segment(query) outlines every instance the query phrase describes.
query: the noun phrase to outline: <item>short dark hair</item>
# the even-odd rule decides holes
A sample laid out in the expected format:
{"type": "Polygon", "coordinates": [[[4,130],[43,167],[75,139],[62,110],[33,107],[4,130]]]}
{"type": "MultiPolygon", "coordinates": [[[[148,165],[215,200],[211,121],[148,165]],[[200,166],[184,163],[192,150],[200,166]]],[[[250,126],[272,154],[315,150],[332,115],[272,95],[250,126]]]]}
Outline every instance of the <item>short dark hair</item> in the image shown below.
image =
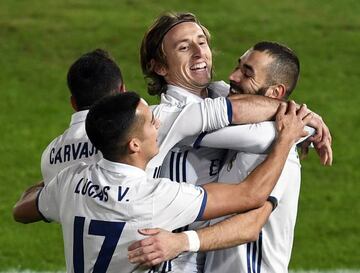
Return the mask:
{"type": "Polygon", "coordinates": [[[158,75],[155,71],[154,62],[166,65],[166,59],[162,45],[163,39],[167,32],[177,25],[184,22],[193,22],[199,25],[203,31],[209,44],[210,41],[210,33],[199,21],[193,13],[181,13],[167,12],[157,18],[153,24],[144,35],[141,45],[140,52],[140,60],[143,73],[147,81],[148,91],[149,95],[159,95],[165,92],[167,84],[163,76],[158,75]]]}
{"type": "Polygon", "coordinates": [[[140,101],[140,98],[138,94],[134,92],[126,92],[102,98],[91,107],[87,116],[85,126],[87,135],[94,146],[101,151],[104,157],[109,160],[115,161],[126,154],[128,137],[139,121],[136,115],[136,109],[140,101]]]}
{"type": "Polygon", "coordinates": [[[97,49],[83,55],[72,64],[67,75],[67,80],[68,86],[72,95],[75,99],[77,104],[78,110],[84,110],[90,108],[91,105],[104,96],[115,93],[123,82],[122,75],[119,67],[111,57],[107,51],[101,49],[97,49]]]}
{"type": "Polygon", "coordinates": [[[284,84],[286,88],[286,92],[285,97],[289,97],[291,93],[295,88],[299,77],[300,71],[300,63],[298,58],[293,50],[284,45],[274,42],[264,41],[256,44],[252,49],[258,51],[265,52],[274,59],[271,63],[268,68],[269,75],[268,76],[268,84],[284,84]]]}

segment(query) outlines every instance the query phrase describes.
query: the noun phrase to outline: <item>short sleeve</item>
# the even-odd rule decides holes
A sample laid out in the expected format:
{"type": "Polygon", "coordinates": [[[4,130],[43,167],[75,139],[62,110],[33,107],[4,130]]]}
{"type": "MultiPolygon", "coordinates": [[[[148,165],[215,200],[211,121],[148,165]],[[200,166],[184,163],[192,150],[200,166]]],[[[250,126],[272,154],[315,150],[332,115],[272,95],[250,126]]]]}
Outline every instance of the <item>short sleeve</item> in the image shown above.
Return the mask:
{"type": "Polygon", "coordinates": [[[59,203],[58,178],[58,174],[56,177],[52,179],[49,183],[45,185],[41,192],[40,192],[38,197],[37,204],[39,212],[43,217],[46,221],[53,221],[60,222],[59,203]]]}
{"type": "Polygon", "coordinates": [[[203,213],[206,206],[207,195],[205,190],[201,187],[200,187],[185,183],[180,183],[174,182],[165,178],[161,179],[156,191],[156,198],[154,198],[154,205],[153,209],[154,215],[154,226],[166,227],[172,230],[189,224],[197,220],[202,218],[203,213]]]}

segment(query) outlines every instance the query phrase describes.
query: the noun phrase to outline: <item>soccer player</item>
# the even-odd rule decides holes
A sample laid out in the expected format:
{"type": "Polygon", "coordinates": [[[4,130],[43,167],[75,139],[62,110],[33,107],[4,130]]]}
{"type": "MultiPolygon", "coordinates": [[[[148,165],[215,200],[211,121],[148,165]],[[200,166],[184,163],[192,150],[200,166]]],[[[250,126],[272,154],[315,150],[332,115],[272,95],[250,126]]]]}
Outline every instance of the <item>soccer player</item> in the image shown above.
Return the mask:
{"type": "MultiPolygon", "coordinates": [[[[207,253],[206,260],[205,272],[219,272],[223,273],[238,272],[250,272],[287,273],[291,255],[300,189],[300,162],[294,146],[289,154],[288,158],[278,182],[271,195],[277,198],[279,204],[274,212],[267,211],[265,206],[257,210],[253,217],[264,217],[268,219],[259,236],[258,240],[232,248],[207,253]]],[[[286,100],[295,88],[299,76],[300,68],[299,60],[293,51],[286,47],[277,43],[269,42],[260,42],[255,45],[239,58],[238,65],[230,76],[231,92],[235,93],[256,94],[286,100]]],[[[259,163],[263,161],[266,155],[247,151],[237,152],[229,152],[219,177],[221,181],[229,182],[236,178],[236,181],[244,179],[259,163]]],[[[208,142],[220,138],[214,134],[208,142]]],[[[260,129],[253,130],[262,130],[264,125],[259,124],[260,129]]],[[[223,135],[222,140],[226,141],[223,135]]]]}
{"type": "Polygon", "coordinates": [[[96,162],[102,157],[101,154],[89,141],[85,131],[85,118],[91,105],[104,96],[119,93],[125,90],[122,75],[119,67],[114,60],[110,57],[109,53],[101,49],[97,49],[83,55],[74,62],[69,69],[67,76],[68,87],[71,93],[71,104],[75,112],[72,116],[69,128],[61,135],[55,138],[47,147],[42,154],[41,163],[41,169],[44,182],[47,183],[60,171],[68,166],[80,161],[88,163],[96,162]]]}
{"type": "MultiPolygon", "coordinates": [[[[240,272],[287,272],[291,253],[300,187],[300,163],[294,146],[290,152],[279,180],[271,195],[277,198],[279,204],[274,213],[268,204],[250,212],[234,217],[231,221],[227,220],[213,227],[198,231],[201,240],[201,251],[234,246],[236,240],[239,244],[247,242],[248,234],[253,234],[254,229],[258,235],[262,225],[268,219],[257,241],[236,247],[207,253],[206,258],[205,272],[221,272],[225,273],[240,272]]],[[[298,58],[293,51],[282,45],[272,42],[260,42],[251,48],[240,58],[237,66],[230,76],[231,93],[256,94],[286,100],[295,87],[299,76],[300,67],[298,58]]],[[[238,151],[229,151],[223,168],[220,173],[219,180],[227,182],[242,180],[260,163],[265,159],[272,141],[276,134],[273,122],[265,122],[257,124],[242,126],[236,126],[226,129],[221,129],[204,137],[200,144],[212,147],[226,145],[236,141],[238,151]],[[237,134],[236,140],[232,137],[237,134]]],[[[179,253],[175,251],[174,245],[187,252],[189,246],[181,240],[185,237],[164,233],[158,233],[158,230],[147,230],[148,234],[158,234],[156,238],[162,253],[156,253],[151,250],[151,240],[147,239],[130,247],[130,260],[151,263],[150,252],[154,263],[162,255],[169,255],[165,259],[169,258],[179,253]],[[149,257],[142,257],[135,253],[146,253],[149,257]],[[140,249],[136,249],[142,245],[146,247],[140,249]]],[[[213,225],[225,218],[221,218],[210,221],[213,225]]]]}
{"type": "MultiPolygon", "coordinates": [[[[159,132],[160,139],[167,137],[168,127],[172,127],[174,120],[182,115],[185,108],[195,103],[210,102],[209,98],[221,99],[222,95],[227,95],[228,87],[222,83],[216,82],[210,85],[212,74],[212,55],[209,45],[210,35],[206,28],[202,26],[195,16],[189,13],[169,13],[159,17],[146,33],[143,39],[140,52],[141,64],[144,75],[148,78],[148,92],[153,95],[161,95],[161,101],[159,105],[153,106],[154,115],[159,119],[163,125],[159,132]]],[[[201,185],[210,181],[216,181],[226,150],[207,148],[192,149],[192,139],[187,138],[176,145],[167,156],[163,164],[155,167],[154,177],[167,177],[175,181],[185,181],[192,184],[201,185]]],[[[231,107],[233,114],[232,123],[238,124],[259,122],[273,118],[280,100],[259,96],[242,94],[229,97],[227,101],[231,107]]],[[[185,257],[179,257],[167,269],[190,272],[201,269],[204,259],[198,256],[186,254],[185,257]]],[[[318,130],[314,140],[321,145],[331,142],[330,134],[326,126],[316,114],[309,124],[318,130]]],[[[195,115],[187,119],[186,127],[179,126],[173,129],[179,132],[192,126],[195,115]]],[[[195,229],[202,225],[197,223],[195,227],[191,225],[190,229],[195,229]]],[[[327,152],[331,154],[331,148],[328,144],[329,149],[327,152]]]]}
{"type": "Polygon", "coordinates": [[[13,212],[14,218],[20,222],[27,223],[41,220],[56,221],[62,223],[67,272],[131,272],[148,272],[148,269],[129,264],[125,249],[131,242],[140,238],[137,229],[150,225],[155,225],[169,230],[174,229],[200,219],[209,219],[243,210],[243,202],[238,199],[239,195],[248,191],[248,184],[258,180],[265,185],[269,180],[273,182],[277,180],[287,157],[288,152],[297,139],[307,134],[304,130],[304,126],[311,117],[304,106],[298,112],[294,103],[280,105],[277,117],[278,138],[272,152],[264,162],[242,183],[231,185],[216,183],[211,183],[201,188],[185,183],[178,183],[165,179],[152,179],[147,177],[145,170],[147,163],[160,151],[157,142],[159,123],[147,105],[136,93],[130,92],[103,98],[90,109],[86,119],[86,132],[91,142],[102,152],[103,156],[96,164],[88,165],[82,162],[66,168],[45,186],[39,185],[32,187],[25,192],[15,206],[13,212]]]}

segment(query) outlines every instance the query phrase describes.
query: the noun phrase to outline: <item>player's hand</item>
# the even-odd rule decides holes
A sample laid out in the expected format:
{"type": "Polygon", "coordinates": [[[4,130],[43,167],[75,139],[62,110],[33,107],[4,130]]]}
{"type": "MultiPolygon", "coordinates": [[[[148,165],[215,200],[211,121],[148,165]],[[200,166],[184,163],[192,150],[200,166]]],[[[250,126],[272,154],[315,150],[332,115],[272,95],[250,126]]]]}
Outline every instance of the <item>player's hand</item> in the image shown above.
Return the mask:
{"type": "Polygon", "coordinates": [[[182,252],[187,251],[188,245],[188,240],[186,235],[182,233],[174,233],[161,229],[156,228],[154,229],[142,229],[138,230],[139,233],[150,237],[144,239],[139,241],[135,242],[128,247],[128,258],[131,263],[134,263],[147,266],[153,266],[165,261],[169,260],[177,256],[182,252]]]}
{"type": "Polygon", "coordinates": [[[293,143],[294,143],[299,139],[308,135],[304,127],[309,121],[313,116],[312,112],[309,112],[306,105],[302,105],[298,111],[296,105],[293,101],[288,102],[288,104],[284,103],[280,104],[276,117],[276,127],[280,138],[284,138],[288,140],[293,143]]]}
{"type": "Polygon", "coordinates": [[[310,137],[307,142],[302,145],[301,153],[303,159],[307,153],[307,149],[311,141],[314,145],[314,147],[320,158],[320,162],[324,165],[328,166],[332,165],[333,155],[331,146],[332,144],[332,139],[331,134],[329,129],[319,114],[313,113],[313,117],[307,124],[315,129],[316,131],[315,135],[310,137]]]}

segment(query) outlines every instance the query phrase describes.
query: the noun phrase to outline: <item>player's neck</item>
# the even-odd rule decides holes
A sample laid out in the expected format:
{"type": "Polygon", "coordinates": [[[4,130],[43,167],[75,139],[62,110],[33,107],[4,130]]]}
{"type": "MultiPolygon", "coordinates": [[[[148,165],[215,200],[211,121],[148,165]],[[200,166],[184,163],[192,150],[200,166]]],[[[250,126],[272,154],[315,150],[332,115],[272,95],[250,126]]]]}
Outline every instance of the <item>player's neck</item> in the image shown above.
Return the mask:
{"type": "Polygon", "coordinates": [[[187,91],[193,94],[194,94],[199,97],[203,98],[207,98],[208,96],[208,92],[207,88],[202,88],[204,89],[195,89],[197,90],[193,89],[194,90],[188,89],[187,91]]]}
{"type": "Polygon", "coordinates": [[[138,156],[133,155],[130,155],[126,156],[117,160],[117,162],[124,164],[130,165],[141,169],[145,171],[146,166],[148,162],[148,161],[145,160],[138,156]]]}

